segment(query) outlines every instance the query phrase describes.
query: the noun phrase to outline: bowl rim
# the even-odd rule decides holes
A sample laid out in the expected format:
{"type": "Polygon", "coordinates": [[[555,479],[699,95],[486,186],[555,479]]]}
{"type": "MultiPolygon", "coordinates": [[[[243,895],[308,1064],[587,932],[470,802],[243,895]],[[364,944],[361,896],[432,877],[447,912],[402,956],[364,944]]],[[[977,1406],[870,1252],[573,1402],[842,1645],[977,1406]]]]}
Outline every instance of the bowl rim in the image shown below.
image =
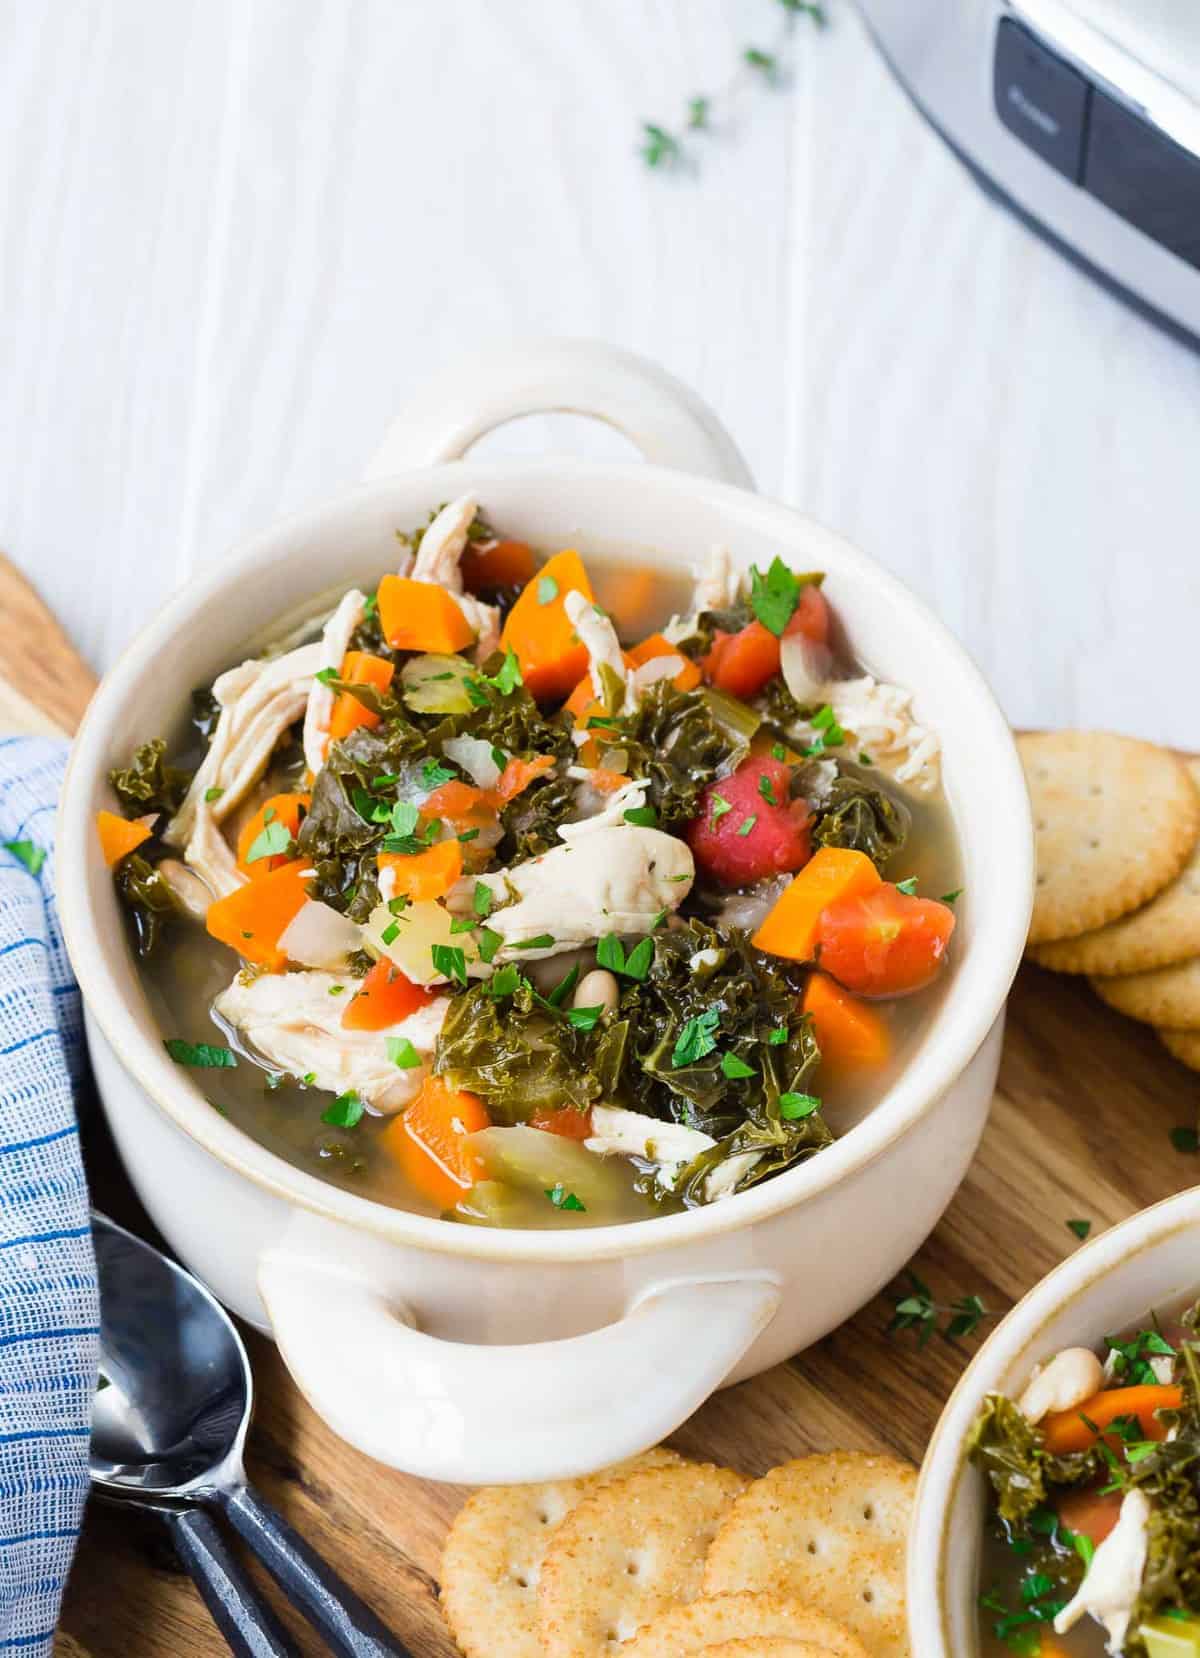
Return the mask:
{"type": "Polygon", "coordinates": [[[982,1399],[1011,1365],[1028,1354],[1036,1362],[1045,1354],[1031,1354],[1048,1325],[1065,1308],[1114,1271],[1183,1232],[1200,1228],[1200,1185],[1175,1193],[1125,1218],[1086,1243],[1041,1277],[1003,1318],[966,1367],[941,1412],[923,1458],[916,1494],[908,1549],[907,1584],[910,1635],[914,1650],[933,1658],[961,1658],[951,1644],[950,1612],[957,1585],[951,1582],[946,1558],[951,1539],[953,1516],[962,1482],[969,1472],[961,1447],[982,1399]]]}
{"type": "Polygon", "coordinates": [[[456,462],[415,469],[333,494],[245,538],[207,572],[192,576],[138,631],[100,682],[72,746],[58,814],[56,870],[63,935],[89,1013],[127,1074],[182,1131],[235,1171],[289,1203],[395,1242],[488,1261],[594,1262],[668,1250],[741,1230],[819,1196],[880,1157],[934,1107],[971,1061],[1001,1012],[1023,952],[1033,900],[1034,842],[1027,790],[1011,730],[978,667],[947,626],[903,584],[863,551],[794,508],[738,487],[648,463],[545,459],[533,461],[456,462]],[[432,504],[498,479],[530,489],[578,481],[603,482],[635,503],[638,489],[672,490],[780,538],[784,549],[800,533],[821,544],[839,573],[870,582],[897,614],[920,627],[956,673],[979,718],[977,784],[1008,831],[990,874],[1012,897],[1000,910],[990,937],[977,937],[930,1029],[938,1038],[924,1043],[876,1107],[821,1155],[723,1202],[677,1214],[572,1232],[462,1227],[362,1197],[298,1169],[211,1108],[193,1084],[139,1030],[130,1005],[138,983],[127,947],[115,950],[98,918],[87,856],[91,800],[105,774],[110,725],[136,691],[144,665],[201,609],[250,572],[278,563],[280,545],[302,533],[310,538],[347,511],[386,503],[395,490],[424,491],[432,504]]]}

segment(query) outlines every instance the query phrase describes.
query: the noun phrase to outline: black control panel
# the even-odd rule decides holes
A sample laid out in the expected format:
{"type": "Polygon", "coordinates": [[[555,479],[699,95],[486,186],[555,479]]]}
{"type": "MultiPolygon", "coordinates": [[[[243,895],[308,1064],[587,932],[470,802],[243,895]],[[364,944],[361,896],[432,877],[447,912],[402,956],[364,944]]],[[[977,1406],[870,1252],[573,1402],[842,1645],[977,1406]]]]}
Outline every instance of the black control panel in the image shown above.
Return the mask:
{"type": "Polygon", "coordinates": [[[1098,87],[1043,44],[1032,31],[1006,17],[998,24],[993,69],[993,93],[996,113],[1006,128],[1060,173],[1192,266],[1200,269],[1200,158],[1171,140],[1133,110],[1098,87]]]}

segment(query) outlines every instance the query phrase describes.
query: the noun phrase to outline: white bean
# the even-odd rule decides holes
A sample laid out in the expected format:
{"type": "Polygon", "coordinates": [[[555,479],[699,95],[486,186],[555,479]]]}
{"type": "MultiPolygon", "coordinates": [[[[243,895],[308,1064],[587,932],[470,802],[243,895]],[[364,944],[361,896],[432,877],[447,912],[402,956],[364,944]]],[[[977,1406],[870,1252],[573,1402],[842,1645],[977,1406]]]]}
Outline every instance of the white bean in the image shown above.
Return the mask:
{"type": "Polygon", "coordinates": [[[575,1008],[601,1006],[608,1012],[615,1011],[620,996],[616,977],[605,969],[594,969],[582,977],[575,990],[572,1004],[575,1008]]]}
{"type": "Polygon", "coordinates": [[[1095,1354],[1088,1349],[1077,1347],[1063,1350],[1046,1365],[1037,1370],[1018,1402],[1018,1408],[1030,1423],[1036,1424],[1049,1413],[1070,1409],[1092,1396],[1103,1387],[1103,1366],[1095,1354]]]}

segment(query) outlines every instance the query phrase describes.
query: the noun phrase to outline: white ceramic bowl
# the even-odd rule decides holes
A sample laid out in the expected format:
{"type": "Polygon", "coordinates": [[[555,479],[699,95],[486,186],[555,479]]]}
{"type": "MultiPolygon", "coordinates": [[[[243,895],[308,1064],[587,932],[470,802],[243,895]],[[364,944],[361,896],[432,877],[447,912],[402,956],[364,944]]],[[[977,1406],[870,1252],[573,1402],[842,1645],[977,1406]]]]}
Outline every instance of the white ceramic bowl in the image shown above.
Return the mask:
{"type": "Polygon", "coordinates": [[[539,1479],[591,1470],[643,1448],[672,1430],[717,1386],[755,1373],[814,1342],[870,1298],[921,1244],[957,1188],[981,1134],[997,1072],[1005,997],[1023,948],[1032,894],[1032,835],[1024,782],[1008,728],[979,673],[945,627],[876,563],[808,519],[751,493],[744,463],[711,414],[677,383],[643,361],[580,341],[513,347],[462,366],[393,427],[364,485],[273,527],[196,577],[135,640],[99,689],[76,742],[59,825],[59,891],[68,947],[86,999],[93,1059],[102,1098],[126,1166],[149,1212],[180,1256],[234,1311],[274,1334],[297,1383],[339,1434],[382,1461],[430,1477],[478,1482],[539,1479]],[[579,1233],[471,1229],[386,1207],[331,1186],[279,1159],[214,1111],[167,1056],[140,987],[93,827],[94,811],[111,802],[106,773],[149,734],[177,728],[191,688],[231,662],[248,636],[332,589],[377,578],[394,560],[394,533],[467,488],[477,491],[494,522],[541,548],[567,545],[686,569],[719,540],[744,564],[773,558],[828,572],[826,590],[859,656],[881,675],[915,690],[918,715],[941,730],[946,788],[962,841],[965,883],[952,983],[910,1063],[870,1116],[820,1157],[710,1209],[579,1233]],[[478,436],[506,418],[549,409],[588,413],[625,431],[652,464],[487,464],[458,459],[478,436]]]}
{"type": "Polygon", "coordinates": [[[1085,1245],[1039,1282],[1000,1323],[963,1374],[940,1419],[925,1458],[917,1494],[908,1563],[909,1625],[912,1651],[922,1658],[977,1658],[977,1578],[986,1493],[983,1475],[962,1460],[962,1443],[987,1393],[1020,1394],[1036,1365],[1067,1346],[1094,1347],[1105,1335],[1142,1320],[1150,1307],[1164,1308],[1197,1290],[1200,1280],[1200,1188],[1185,1192],[1142,1211],[1085,1245]]]}

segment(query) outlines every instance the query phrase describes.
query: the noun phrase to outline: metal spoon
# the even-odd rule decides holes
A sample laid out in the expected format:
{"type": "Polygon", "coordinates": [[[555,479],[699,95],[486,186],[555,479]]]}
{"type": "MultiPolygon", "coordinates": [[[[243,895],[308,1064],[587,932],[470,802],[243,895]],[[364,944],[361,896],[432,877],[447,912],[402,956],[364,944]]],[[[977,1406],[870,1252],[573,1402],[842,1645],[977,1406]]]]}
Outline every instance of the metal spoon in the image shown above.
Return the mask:
{"type": "Polygon", "coordinates": [[[101,1295],[100,1384],[95,1403],[90,1452],[91,1483],[98,1494],[154,1510],[163,1519],[216,1622],[238,1658],[297,1658],[296,1646],[234,1558],[206,1506],[220,1509],[339,1658],[412,1658],[357,1595],[246,1482],[241,1456],[252,1407],[252,1377],[246,1349],[226,1312],[194,1277],[151,1246],[96,1212],[92,1219],[101,1295]]]}

